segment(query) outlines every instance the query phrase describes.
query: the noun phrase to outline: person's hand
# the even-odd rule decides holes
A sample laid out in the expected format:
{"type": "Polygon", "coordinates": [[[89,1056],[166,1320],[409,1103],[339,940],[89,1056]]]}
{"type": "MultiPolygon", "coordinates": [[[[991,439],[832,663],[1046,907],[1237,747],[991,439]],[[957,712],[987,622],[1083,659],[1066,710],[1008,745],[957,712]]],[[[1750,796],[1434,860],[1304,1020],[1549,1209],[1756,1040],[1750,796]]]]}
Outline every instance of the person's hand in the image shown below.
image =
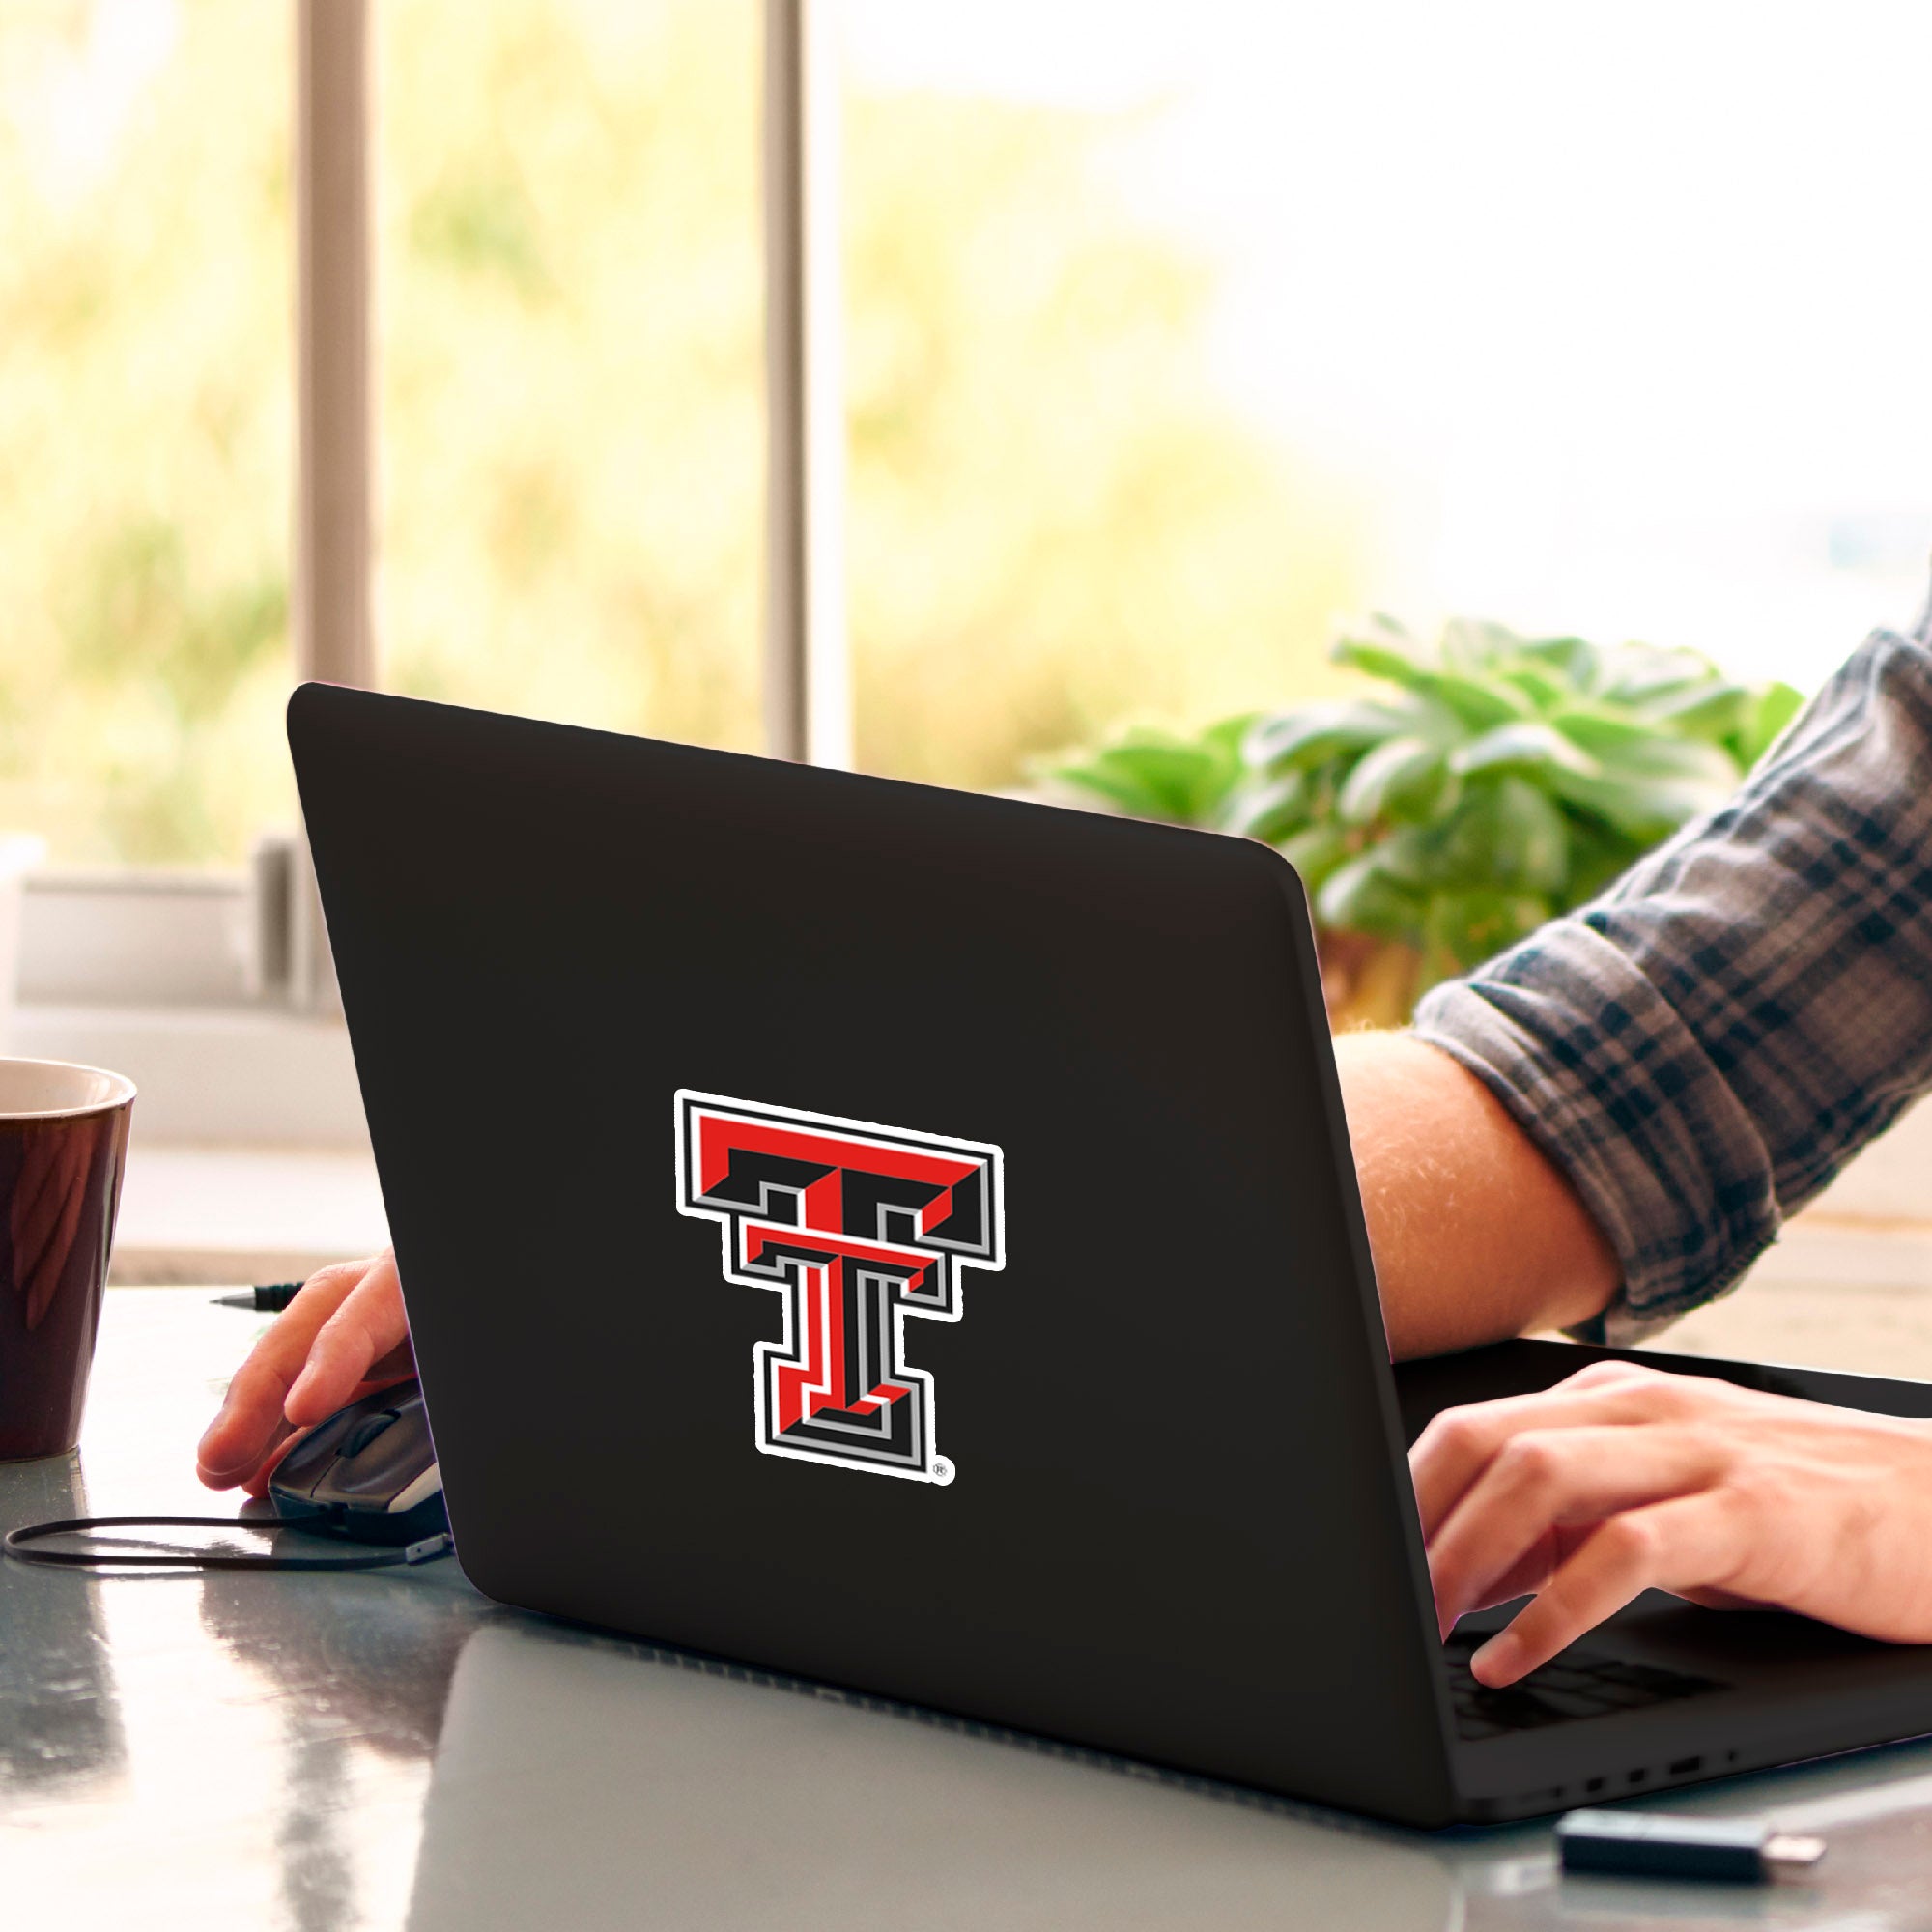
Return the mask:
{"type": "Polygon", "coordinates": [[[260,1496],[274,1463],[298,1435],[360,1396],[408,1377],[413,1370],[398,1275],[391,1250],[371,1259],[335,1264],[313,1275],[252,1350],[229,1385],[222,1406],[200,1441],[197,1458],[199,1479],[213,1490],[241,1486],[260,1496]]]}
{"type": "Polygon", "coordinates": [[[1442,1634],[1466,1613],[1532,1592],[1535,1600],[1471,1659],[1478,1680],[1494,1687],[1516,1681],[1650,1586],[1718,1608],[1783,1607],[1887,1641],[1932,1642],[1932,1427],[1617,1362],[1597,1362],[1546,1392],[1446,1410],[1427,1427],[1410,1458],[1442,1634]]]}

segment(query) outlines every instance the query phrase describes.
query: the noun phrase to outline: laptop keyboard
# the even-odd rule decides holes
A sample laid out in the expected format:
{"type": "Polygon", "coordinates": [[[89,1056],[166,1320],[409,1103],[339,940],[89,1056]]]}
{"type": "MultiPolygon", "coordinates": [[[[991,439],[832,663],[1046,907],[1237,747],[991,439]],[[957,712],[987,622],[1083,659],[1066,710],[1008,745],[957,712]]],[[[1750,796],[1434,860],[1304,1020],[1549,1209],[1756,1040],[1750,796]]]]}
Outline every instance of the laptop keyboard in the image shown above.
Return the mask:
{"type": "Polygon", "coordinates": [[[1630,1662],[1589,1650],[1570,1649],[1511,1686],[1500,1690],[1483,1687],[1470,1672],[1469,1658],[1484,1638],[1452,1638],[1445,1649],[1458,1734],[1463,1741],[1477,1741],[1558,1723],[1648,1707],[1723,1688],[1712,1680],[1657,1666],[1630,1662]]]}

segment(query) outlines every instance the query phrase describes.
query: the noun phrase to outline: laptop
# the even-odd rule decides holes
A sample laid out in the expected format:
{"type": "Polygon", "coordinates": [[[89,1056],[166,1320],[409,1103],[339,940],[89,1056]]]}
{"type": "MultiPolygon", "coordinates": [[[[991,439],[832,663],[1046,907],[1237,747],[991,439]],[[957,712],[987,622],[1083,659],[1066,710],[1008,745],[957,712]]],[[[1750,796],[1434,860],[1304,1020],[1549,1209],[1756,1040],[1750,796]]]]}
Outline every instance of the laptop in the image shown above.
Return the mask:
{"type": "MultiPolygon", "coordinates": [[[[1299,880],[1271,849],[1236,838],[324,686],[291,699],[289,736],[458,1550],[469,1579],[503,1604],[1091,1748],[1418,1826],[1517,1817],[1932,1731],[1932,1658],[1780,1614],[1720,1614],[1650,1594],[1515,1690],[1481,1691],[1465,1664],[1495,1611],[1438,1641],[1405,1449],[1432,1413],[1454,1403],[1548,1385],[1605,1350],[1528,1341],[1390,1369],[1299,880]]],[[[1649,1361],[1894,1414],[1932,1416],[1928,1386],[1651,1354],[1649,1361]]]]}

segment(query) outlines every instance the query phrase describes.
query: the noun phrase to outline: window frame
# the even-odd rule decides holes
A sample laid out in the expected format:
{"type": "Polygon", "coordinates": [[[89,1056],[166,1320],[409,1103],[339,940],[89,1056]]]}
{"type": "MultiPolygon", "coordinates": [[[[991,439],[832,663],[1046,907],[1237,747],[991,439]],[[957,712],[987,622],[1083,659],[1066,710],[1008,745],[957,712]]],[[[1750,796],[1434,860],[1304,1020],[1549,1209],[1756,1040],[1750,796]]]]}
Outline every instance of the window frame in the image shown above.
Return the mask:
{"type": "MultiPolygon", "coordinates": [[[[762,0],[763,254],[766,308],[766,570],[762,693],[764,745],[771,755],[842,767],[851,763],[851,689],[846,635],[838,0],[762,0]]],[[[375,91],[369,0],[291,0],[296,76],[292,139],[295,196],[296,449],[292,679],[382,688],[373,589],[377,446],[371,190],[375,91]]],[[[32,1017],[41,1008],[71,1015],[51,1028],[57,1044],[91,1036],[71,1014],[102,1008],[140,1009],[154,1027],[178,1009],[203,1033],[222,1007],[257,1019],[264,1007],[295,1016],[338,1015],[340,1008],[304,840],[269,838],[242,874],[43,867],[27,881],[20,1004],[29,1033],[49,1031],[32,1017]]]]}
{"type": "MultiPolygon", "coordinates": [[[[142,1087],[137,1127],[145,1140],[366,1149],[359,1098],[303,841],[267,836],[244,871],[42,868],[26,880],[20,993],[10,1051],[121,1066],[142,1087]]],[[[845,582],[845,460],[840,266],[839,0],[762,0],[763,260],[766,307],[766,564],[762,697],[765,748],[772,756],[838,767],[851,764],[852,715],[845,582]]],[[[368,0],[291,0],[296,71],[293,156],[296,195],[297,455],[293,639],[294,677],[380,688],[380,653],[373,610],[375,464],[371,156],[375,95],[368,0]]],[[[1922,1149],[1932,1145],[1932,1107],[1925,1108],[1832,1194],[1829,1205],[1857,1221],[1918,1221],[1922,1149]]]]}

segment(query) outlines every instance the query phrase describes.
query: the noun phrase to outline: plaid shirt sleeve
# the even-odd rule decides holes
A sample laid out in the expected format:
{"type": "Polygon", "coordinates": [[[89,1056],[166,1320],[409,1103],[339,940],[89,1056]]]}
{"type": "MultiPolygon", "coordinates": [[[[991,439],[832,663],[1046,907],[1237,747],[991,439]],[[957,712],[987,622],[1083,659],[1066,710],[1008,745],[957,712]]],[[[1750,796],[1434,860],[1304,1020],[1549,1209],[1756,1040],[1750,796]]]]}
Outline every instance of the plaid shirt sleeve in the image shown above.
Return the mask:
{"type": "Polygon", "coordinates": [[[1726,1291],[1777,1234],[1781,1219],[1818,1192],[1850,1157],[1932,1084],[1932,603],[1911,635],[1876,631],[1822,690],[1736,796],[1638,864],[1597,901],[1556,921],[1462,980],[1435,988],[1417,1008],[1416,1032],[1478,1076],[1568,1176],[1622,1260],[1623,1284],[1609,1310],[1577,1332],[1590,1340],[1629,1343],[1726,1291]]]}

